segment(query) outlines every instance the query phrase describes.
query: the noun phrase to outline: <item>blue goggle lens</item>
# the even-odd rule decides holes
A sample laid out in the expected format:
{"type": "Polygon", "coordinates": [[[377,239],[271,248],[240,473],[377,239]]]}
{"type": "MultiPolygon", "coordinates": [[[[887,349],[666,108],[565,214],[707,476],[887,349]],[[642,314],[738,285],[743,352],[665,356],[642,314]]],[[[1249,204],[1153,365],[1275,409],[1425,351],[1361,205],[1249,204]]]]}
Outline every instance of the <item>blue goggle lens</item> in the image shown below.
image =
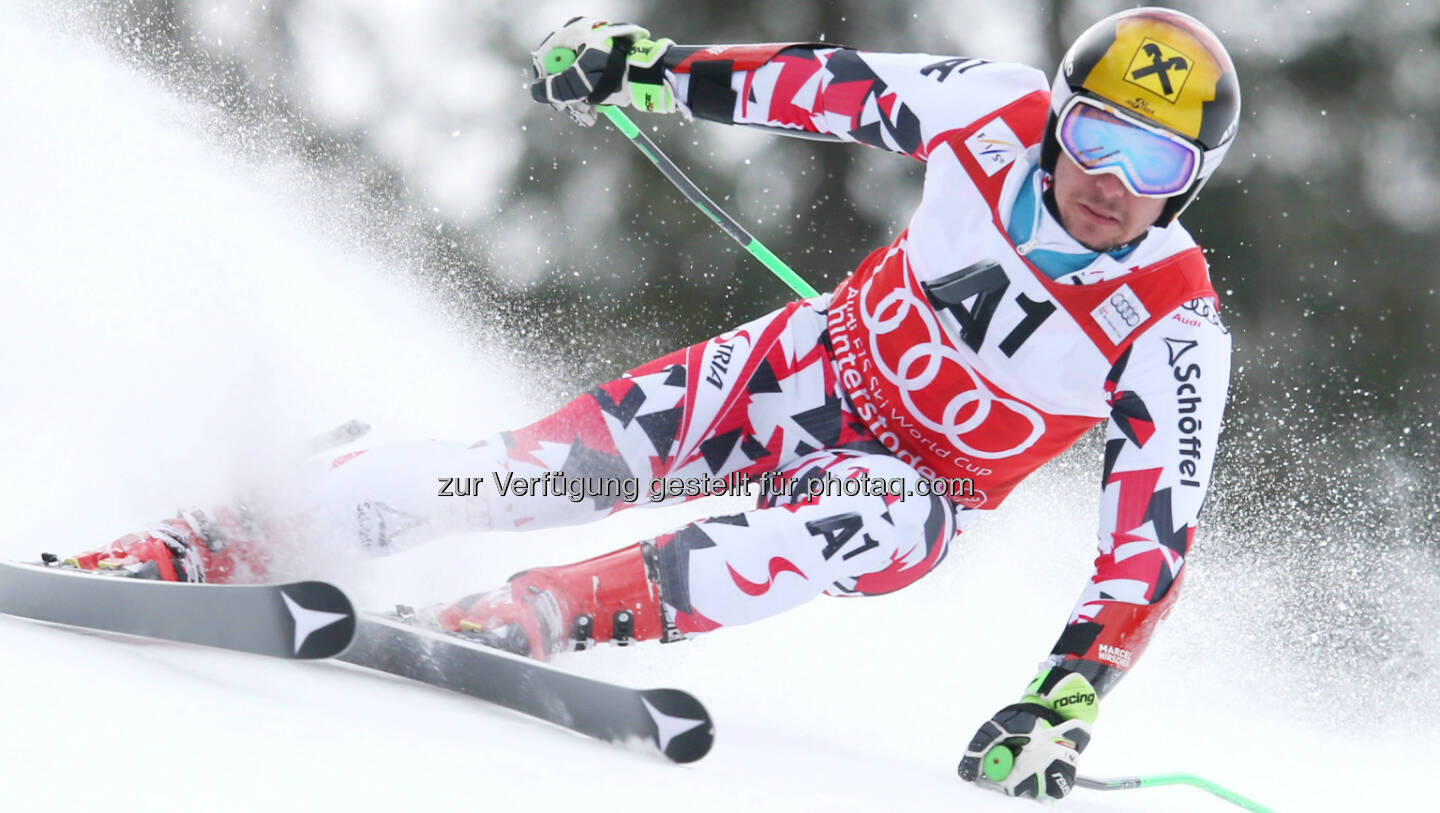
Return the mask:
{"type": "Polygon", "coordinates": [[[1078,98],[1066,111],[1060,123],[1058,138],[1067,155],[1087,172],[1096,173],[1109,171],[1120,176],[1133,194],[1149,197],[1166,197],[1178,194],[1190,186],[1198,170],[1199,154],[1196,148],[1175,138],[1143,128],[1078,98]]]}

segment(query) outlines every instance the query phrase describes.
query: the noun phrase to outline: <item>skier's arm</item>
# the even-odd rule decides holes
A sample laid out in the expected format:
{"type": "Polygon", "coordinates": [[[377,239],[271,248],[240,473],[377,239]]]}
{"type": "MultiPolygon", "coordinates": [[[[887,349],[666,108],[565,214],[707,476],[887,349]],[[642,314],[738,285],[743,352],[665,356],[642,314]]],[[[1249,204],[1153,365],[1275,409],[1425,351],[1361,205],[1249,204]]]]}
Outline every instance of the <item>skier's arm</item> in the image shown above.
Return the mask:
{"type": "Polygon", "coordinates": [[[916,54],[875,53],[818,44],[765,44],[761,45],[671,46],[661,60],[677,99],[697,117],[724,123],[759,126],[791,134],[860,143],[926,160],[931,142],[937,135],[972,122],[980,116],[1048,85],[1042,72],[1024,66],[973,59],[916,54]]]}
{"type": "Polygon", "coordinates": [[[1231,341],[1214,310],[1213,299],[1191,301],[1141,335],[1113,368],[1107,385],[1111,406],[1104,457],[1099,548],[1094,571],[1053,651],[1049,663],[1084,675],[1101,695],[1111,689],[1142,653],[1156,624],[1166,615],[1174,601],[1211,474],[1229,378],[1231,341]]]}
{"type": "Polygon", "coordinates": [[[1095,571],[1048,662],[1025,690],[1020,702],[1006,706],[981,725],[965,750],[959,768],[960,777],[1018,796],[1053,800],[1065,797],[1075,783],[1078,757],[1089,744],[1100,697],[1115,684],[1144,649],[1154,627],[1172,605],[1212,468],[1229,374],[1230,340],[1213,309],[1213,299],[1191,301],[1145,331],[1113,367],[1106,383],[1111,409],[1104,464],[1100,551],[1095,571]]]}
{"type": "Polygon", "coordinates": [[[636,25],[576,17],[546,37],[533,55],[537,78],[531,87],[533,99],[550,104],[586,126],[596,122],[595,105],[632,105],[647,112],[666,113],[681,109],[706,120],[762,127],[793,135],[860,143],[926,160],[935,137],[968,124],[1020,97],[1049,88],[1043,72],[1022,65],[922,54],[875,53],[822,44],[786,43],[743,45],[677,45],[665,38],[651,39],[648,31],[636,25]]]}

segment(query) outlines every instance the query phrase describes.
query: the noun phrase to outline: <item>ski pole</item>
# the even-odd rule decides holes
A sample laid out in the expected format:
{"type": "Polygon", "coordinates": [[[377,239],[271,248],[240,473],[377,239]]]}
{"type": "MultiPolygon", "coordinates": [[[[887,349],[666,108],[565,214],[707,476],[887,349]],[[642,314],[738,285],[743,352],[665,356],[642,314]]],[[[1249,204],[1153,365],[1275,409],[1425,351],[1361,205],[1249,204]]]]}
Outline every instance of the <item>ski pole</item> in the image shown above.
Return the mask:
{"type": "Polygon", "coordinates": [[[730,216],[721,209],[680,170],[633,122],[623,111],[613,106],[601,105],[597,107],[690,201],[796,293],[805,298],[816,296],[818,292],[769,249],[730,216]]]}
{"type": "MultiPolygon", "coordinates": [[[[598,105],[597,109],[651,161],[679,190],[684,196],[797,294],[806,298],[817,296],[818,292],[769,249],[717,205],[697,186],[644,134],[622,110],[610,105],[598,105]]],[[[575,53],[571,49],[558,47],[548,52],[544,59],[545,75],[552,75],[568,68],[575,61],[575,53]]]]}
{"type": "Polygon", "coordinates": [[[1170,785],[1189,785],[1205,791],[1244,809],[1258,813],[1274,813],[1271,809],[1257,803],[1237,793],[1197,776],[1186,774],[1166,774],[1144,777],[1126,777],[1110,779],[1102,779],[1077,775],[1076,782],[1079,787],[1095,790],[1119,790],[1170,785]]]}

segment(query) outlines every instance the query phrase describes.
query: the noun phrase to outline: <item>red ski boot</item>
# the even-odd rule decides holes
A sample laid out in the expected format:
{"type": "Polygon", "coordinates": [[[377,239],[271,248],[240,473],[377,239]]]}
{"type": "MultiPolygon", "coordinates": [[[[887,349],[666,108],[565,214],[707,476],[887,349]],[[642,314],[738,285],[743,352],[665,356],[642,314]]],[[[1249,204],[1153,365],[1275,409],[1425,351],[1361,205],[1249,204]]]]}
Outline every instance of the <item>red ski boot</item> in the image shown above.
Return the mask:
{"type": "Polygon", "coordinates": [[[169,581],[226,583],[232,581],[262,581],[267,569],[256,540],[256,521],[242,506],[237,510],[222,508],[211,514],[199,509],[182,512],[142,532],[127,534],[98,549],[63,559],[61,564],[87,570],[115,571],[121,575],[169,581]]]}
{"type": "Polygon", "coordinates": [[[493,591],[467,596],[452,604],[432,608],[429,614],[441,628],[467,635],[487,645],[542,660],[567,649],[583,650],[598,642],[612,641],[621,645],[649,639],[676,640],[681,634],[664,618],[659,587],[658,553],[652,544],[641,543],[591,559],[563,566],[530,569],[514,575],[505,585],[493,591]]]}

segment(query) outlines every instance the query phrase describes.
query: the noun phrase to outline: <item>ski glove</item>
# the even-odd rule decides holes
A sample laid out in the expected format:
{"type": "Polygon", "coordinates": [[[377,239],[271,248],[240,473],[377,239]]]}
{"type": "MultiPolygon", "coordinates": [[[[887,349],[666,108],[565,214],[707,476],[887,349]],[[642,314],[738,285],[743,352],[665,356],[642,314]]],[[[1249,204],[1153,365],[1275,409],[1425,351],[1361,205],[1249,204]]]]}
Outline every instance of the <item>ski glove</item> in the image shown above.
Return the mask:
{"type": "Polygon", "coordinates": [[[674,41],[667,39],[651,40],[646,29],[627,23],[611,23],[591,18],[577,17],[549,35],[532,54],[537,80],[531,85],[532,97],[568,114],[583,126],[592,126],[596,119],[595,106],[601,104],[624,106],[630,104],[650,112],[667,113],[676,110],[675,94],[666,80],[661,58],[674,41]]]}
{"type": "Polygon", "coordinates": [[[1092,725],[1098,713],[1098,695],[1083,675],[1056,666],[1040,672],[1027,688],[1022,700],[999,711],[977,731],[966,750],[958,769],[961,778],[1008,795],[1046,801],[1061,800],[1074,788],[1078,758],[1089,743],[1092,725]]]}

